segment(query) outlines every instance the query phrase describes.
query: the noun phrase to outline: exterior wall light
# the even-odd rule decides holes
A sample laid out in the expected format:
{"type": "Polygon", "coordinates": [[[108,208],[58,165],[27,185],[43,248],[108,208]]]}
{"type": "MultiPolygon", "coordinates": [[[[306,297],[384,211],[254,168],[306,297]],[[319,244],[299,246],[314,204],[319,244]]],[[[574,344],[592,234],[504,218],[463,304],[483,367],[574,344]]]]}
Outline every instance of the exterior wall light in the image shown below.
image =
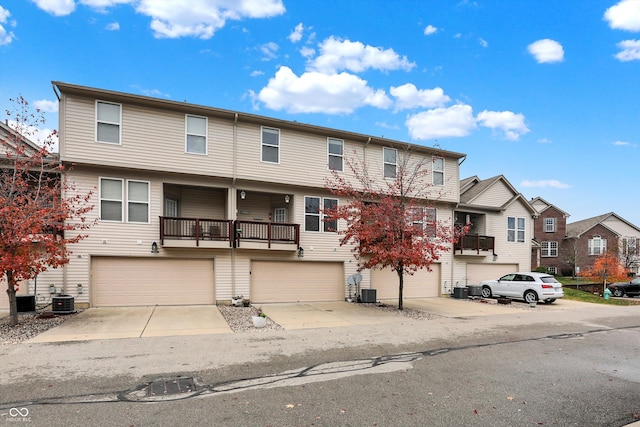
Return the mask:
{"type": "Polygon", "coordinates": [[[154,241],[151,246],[151,253],[155,254],[159,253],[158,249],[158,245],[157,242],[154,241]]]}
{"type": "Polygon", "coordinates": [[[245,199],[246,195],[245,191],[241,191],[240,193],[240,197],[243,201],[245,199]]]}
{"type": "Polygon", "coordinates": [[[301,247],[299,247],[298,250],[298,256],[299,258],[303,258],[304,256],[304,249],[301,247]]]}
{"type": "Polygon", "coordinates": [[[285,202],[287,205],[290,201],[290,197],[289,195],[285,195],[285,202]]]}

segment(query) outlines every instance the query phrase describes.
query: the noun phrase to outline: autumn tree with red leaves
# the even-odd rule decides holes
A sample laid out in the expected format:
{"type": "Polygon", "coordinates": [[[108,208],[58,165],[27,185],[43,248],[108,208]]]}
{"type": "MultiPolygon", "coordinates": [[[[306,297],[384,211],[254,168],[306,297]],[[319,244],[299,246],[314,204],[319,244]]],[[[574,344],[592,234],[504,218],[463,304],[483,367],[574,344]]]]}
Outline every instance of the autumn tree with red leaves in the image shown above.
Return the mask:
{"type": "Polygon", "coordinates": [[[92,225],[86,222],[84,215],[94,207],[88,204],[90,194],[80,194],[74,185],[67,180],[64,168],[58,156],[51,153],[56,131],[35,145],[30,139],[36,135],[40,125],[45,124],[44,115],[38,110],[33,112],[24,98],[11,99],[15,111],[7,111],[7,116],[12,117],[12,122],[7,122],[0,137],[0,277],[6,278],[10,310],[10,325],[15,326],[18,322],[16,299],[16,292],[21,281],[31,279],[41,272],[64,265],[69,261],[69,245],[77,242],[87,236],[80,233],[92,225]]]}
{"type": "Polygon", "coordinates": [[[398,309],[403,310],[403,294],[404,274],[412,275],[419,269],[426,268],[429,272],[433,263],[439,260],[440,254],[450,251],[454,243],[468,231],[468,226],[458,229],[454,228],[451,223],[437,220],[433,203],[443,196],[434,192],[430,177],[433,169],[431,157],[412,156],[409,150],[399,151],[395,171],[395,178],[382,178],[382,173],[374,178],[366,162],[357,158],[345,159],[347,167],[353,177],[353,182],[346,177],[347,173],[332,172],[330,178],[325,181],[327,189],[347,202],[331,209],[324,209],[325,221],[334,224],[340,220],[346,222],[346,228],[337,230],[341,236],[340,245],[351,245],[359,270],[376,268],[381,269],[390,268],[398,274],[398,309]]]}
{"type": "Polygon", "coordinates": [[[609,283],[628,280],[628,271],[624,268],[616,254],[611,251],[609,251],[597,257],[593,265],[581,273],[581,276],[598,283],[603,283],[605,290],[608,282],[609,283]]]}

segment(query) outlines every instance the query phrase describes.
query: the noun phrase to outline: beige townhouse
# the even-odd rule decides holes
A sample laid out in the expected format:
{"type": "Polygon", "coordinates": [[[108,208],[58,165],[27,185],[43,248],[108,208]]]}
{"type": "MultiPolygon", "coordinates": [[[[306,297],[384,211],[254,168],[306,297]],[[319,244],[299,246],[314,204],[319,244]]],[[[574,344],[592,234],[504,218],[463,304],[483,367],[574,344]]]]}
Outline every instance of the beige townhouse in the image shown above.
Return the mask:
{"type": "MultiPolygon", "coordinates": [[[[323,222],[322,208],[344,203],[327,190],[325,182],[332,168],[350,178],[344,160],[355,155],[368,163],[370,172],[378,181],[395,173],[401,153],[407,150],[419,158],[426,158],[434,165],[431,178],[438,197],[430,216],[453,224],[453,212],[459,200],[459,162],[464,158],[463,154],[367,135],[211,107],[75,85],[56,81],[52,83],[59,100],[60,159],[72,168],[67,174],[83,192],[92,191],[91,202],[96,207],[86,220],[96,221],[87,238],[72,247],[71,262],[51,276],[46,273],[39,278],[38,303],[43,303],[49,291],[74,296],[79,306],[108,306],[202,304],[217,304],[240,294],[255,303],[342,300],[353,291],[346,280],[358,270],[350,247],[341,247],[336,229],[345,225],[323,222]]],[[[445,294],[454,279],[453,251],[443,254],[430,273],[423,269],[405,280],[405,297],[427,297],[445,294]]],[[[378,299],[397,298],[397,276],[391,271],[364,270],[360,287],[376,289],[378,299]]]]}

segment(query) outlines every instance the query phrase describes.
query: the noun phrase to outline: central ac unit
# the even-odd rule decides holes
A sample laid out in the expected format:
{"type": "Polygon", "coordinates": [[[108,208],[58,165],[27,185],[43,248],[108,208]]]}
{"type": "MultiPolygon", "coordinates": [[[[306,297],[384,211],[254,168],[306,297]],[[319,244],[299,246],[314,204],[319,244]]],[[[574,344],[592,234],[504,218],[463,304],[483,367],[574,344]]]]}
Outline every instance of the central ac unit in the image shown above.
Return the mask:
{"type": "Polygon", "coordinates": [[[67,295],[59,295],[52,298],[52,312],[62,314],[67,314],[75,312],[74,305],[74,297],[67,295]]]}

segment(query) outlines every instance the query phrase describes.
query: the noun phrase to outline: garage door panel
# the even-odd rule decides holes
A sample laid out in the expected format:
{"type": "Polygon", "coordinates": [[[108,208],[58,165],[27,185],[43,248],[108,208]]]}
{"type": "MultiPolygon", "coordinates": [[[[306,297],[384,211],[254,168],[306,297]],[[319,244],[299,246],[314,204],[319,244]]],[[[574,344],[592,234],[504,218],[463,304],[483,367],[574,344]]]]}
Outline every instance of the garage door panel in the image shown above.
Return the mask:
{"type": "MultiPolygon", "coordinates": [[[[418,270],[412,275],[405,274],[403,280],[403,298],[418,298],[435,297],[439,296],[440,290],[439,286],[440,280],[440,264],[433,264],[430,272],[425,269],[418,270]]],[[[397,299],[399,290],[399,279],[397,273],[390,269],[379,270],[378,268],[371,271],[371,287],[376,289],[376,293],[377,299],[397,299]]]]}
{"type": "Polygon", "coordinates": [[[251,272],[251,300],[256,303],[287,302],[339,301],[344,299],[345,293],[345,284],[343,263],[327,262],[260,261],[252,261],[251,272]]]}
{"type": "Polygon", "coordinates": [[[492,280],[497,279],[506,274],[518,271],[518,264],[478,264],[467,264],[467,284],[472,285],[476,285],[485,280],[492,280]]]}
{"type": "Polygon", "coordinates": [[[215,303],[213,260],[192,259],[130,258],[98,257],[92,260],[92,305],[97,306],[173,305],[202,304],[211,304],[215,303]]]}

